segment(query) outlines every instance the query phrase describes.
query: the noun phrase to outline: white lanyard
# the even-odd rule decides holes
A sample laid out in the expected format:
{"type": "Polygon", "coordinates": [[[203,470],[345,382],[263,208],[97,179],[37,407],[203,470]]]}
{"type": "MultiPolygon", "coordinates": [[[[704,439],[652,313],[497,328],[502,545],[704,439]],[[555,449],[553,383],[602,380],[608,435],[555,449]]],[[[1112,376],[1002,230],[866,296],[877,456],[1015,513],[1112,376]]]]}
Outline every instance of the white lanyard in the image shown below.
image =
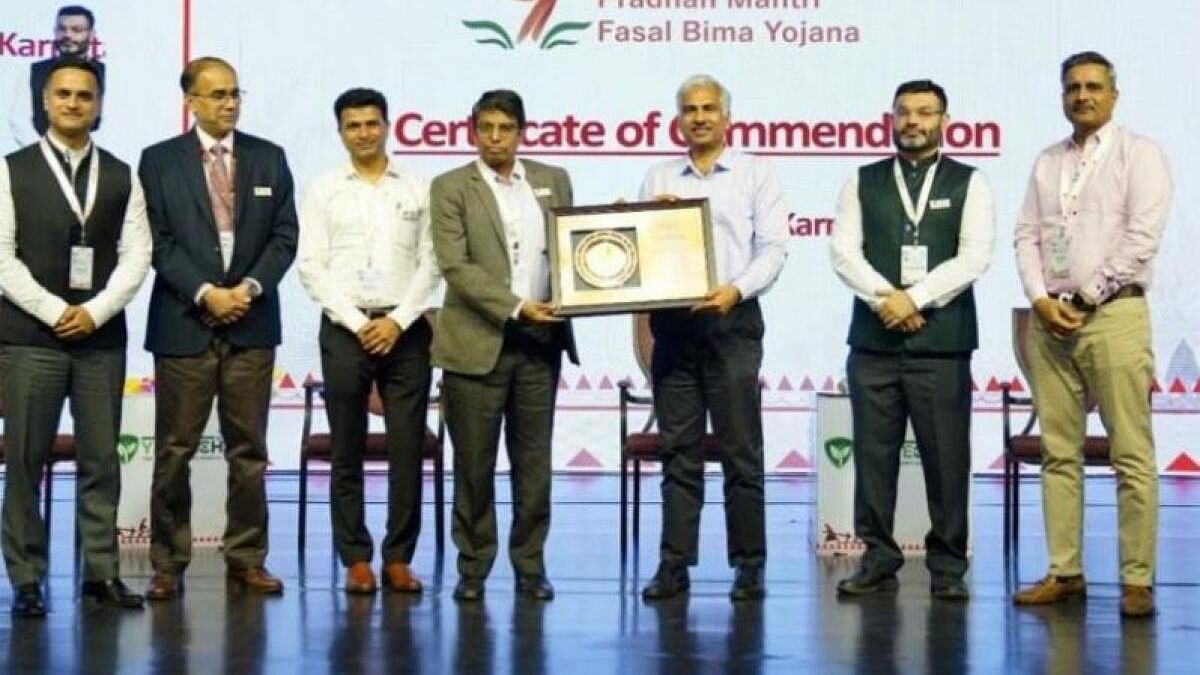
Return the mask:
{"type": "Polygon", "coordinates": [[[927,209],[934,178],[941,159],[940,156],[926,171],[916,205],[914,206],[900,167],[901,157],[896,157],[893,164],[893,173],[896,185],[905,213],[914,229],[914,242],[919,241],[919,232],[920,222],[927,209]]]}
{"type": "Polygon", "coordinates": [[[1074,175],[1070,176],[1065,175],[1072,169],[1065,158],[1061,169],[1060,183],[1066,184],[1066,188],[1060,193],[1060,208],[1064,223],[1074,210],[1074,206],[1095,169],[1101,163],[1113,144],[1111,137],[1108,141],[1102,141],[1097,136],[1095,146],[1088,147],[1091,139],[1085,140],[1085,147],[1080,150],[1080,158],[1074,165],[1075,170],[1074,175]],[[1081,169],[1079,163],[1083,164],[1081,169]]]}
{"type": "Polygon", "coordinates": [[[80,204],[72,183],[64,171],[59,160],[47,139],[43,137],[40,142],[42,154],[55,176],[62,193],[79,222],[81,227],[81,244],[86,245],[86,239],[85,224],[94,207],[97,195],[100,169],[96,145],[92,142],[89,158],[89,173],[85,196],[85,204],[80,204]]]}

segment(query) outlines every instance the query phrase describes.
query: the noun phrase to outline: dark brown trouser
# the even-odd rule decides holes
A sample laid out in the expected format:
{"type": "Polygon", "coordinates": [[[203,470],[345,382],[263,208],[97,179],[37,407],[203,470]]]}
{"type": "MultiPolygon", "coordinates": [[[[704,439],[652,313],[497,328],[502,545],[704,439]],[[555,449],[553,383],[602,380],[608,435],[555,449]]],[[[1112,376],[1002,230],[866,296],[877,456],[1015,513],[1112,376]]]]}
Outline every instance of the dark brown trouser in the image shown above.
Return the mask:
{"type": "Polygon", "coordinates": [[[156,356],[156,443],[154,472],[151,490],[151,560],[156,571],[180,574],[190,561],[192,536],[190,518],[192,502],[189,478],[189,462],[196,453],[201,434],[210,415],[214,395],[217,399],[219,424],[229,468],[226,506],[227,524],[223,538],[224,554],[228,567],[235,569],[262,567],[268,550],[267,526],[268,520],[264,478],[267,461],[266,432],[275,350],[239,348],[217,338],[203,353],[184,357],[156,356]]]}

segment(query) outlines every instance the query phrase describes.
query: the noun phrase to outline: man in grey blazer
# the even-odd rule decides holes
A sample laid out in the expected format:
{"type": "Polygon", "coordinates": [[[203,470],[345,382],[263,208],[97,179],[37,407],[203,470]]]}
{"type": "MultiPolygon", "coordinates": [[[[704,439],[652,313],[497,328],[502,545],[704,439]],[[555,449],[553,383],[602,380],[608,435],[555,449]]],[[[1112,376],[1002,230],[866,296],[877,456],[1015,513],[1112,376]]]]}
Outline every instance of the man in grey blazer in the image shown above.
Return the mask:
{"type": "Polygon", "coordinates": [[[502,421],[512,474],[514,519],[509,538],[509,553],[517,578],[517,593],[542,600],[552,599],[555,591],[546,578],[543,549],[550,525],[551,435],[562,350],[578,364],[570,324],[555,315],[551,304],[546,230],[549,208],[572,204],[572,188],[565,170],[516,157],[525,120],[522,98],[511,90],[486,91],[471,109],[478,160],[436,177],[432,184],[430,202],[434,248],[447,288],[432,347],[433,364],[444,369],[443,396],[449,433],[454,447],[455,488],[452,535],[459,552],[457,563],[460,579],[453,596],[459,601],[479,601],[497,552],[494,475],[502,421]]]}

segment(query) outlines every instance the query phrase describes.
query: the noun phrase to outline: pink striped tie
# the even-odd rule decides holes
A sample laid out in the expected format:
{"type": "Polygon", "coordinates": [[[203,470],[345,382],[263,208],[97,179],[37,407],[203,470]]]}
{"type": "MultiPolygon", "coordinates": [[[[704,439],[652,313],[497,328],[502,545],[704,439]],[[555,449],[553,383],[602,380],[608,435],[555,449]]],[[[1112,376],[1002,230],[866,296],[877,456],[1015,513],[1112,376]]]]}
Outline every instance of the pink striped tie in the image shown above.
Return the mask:
{"type": "Polygon", "coordinates": [[[218,143],[212,147],[207,169],[208,175],[208,187],[214,218],[219,232],[233,232],[233,219],[234,189],[230,173],[225,164],[223,157],[228,151],[223,145],[218,143]]]}

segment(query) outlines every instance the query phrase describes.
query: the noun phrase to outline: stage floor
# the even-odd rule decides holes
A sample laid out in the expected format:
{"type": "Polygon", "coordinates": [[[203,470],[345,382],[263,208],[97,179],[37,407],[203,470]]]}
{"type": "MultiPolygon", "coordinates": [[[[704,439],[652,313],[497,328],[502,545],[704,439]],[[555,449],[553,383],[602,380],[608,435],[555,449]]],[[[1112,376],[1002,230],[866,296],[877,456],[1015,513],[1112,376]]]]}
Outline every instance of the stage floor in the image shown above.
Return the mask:
{"type": "MultiPolygon", "coordinates": [[[[149,605],[144,612],[118,612],[79,604],[72,562],[72,478],[57,479],[48,615],[44,620],[14,620],[6,611],[11,597],[6,577],[0,585],[0,673],[477,673],[558,674],[619,673],[1109,673],[1198,673],[1193,654],[1200,632],[1200,479],[1163,479],[1156,618],[1126,621],[1119,618],[1114,483],[1108,476],[1088,479],[1085,536],[1089,598],[1086,603],[1019,610],[1008,601],[1014,584],[1039,579],[1046,566],[1037,482],[1024,483],[1019,570],[1015,573],[1002,562],[1000,481],[984,477],[974,481],[972,599],[967,605],[932,601],[921,559],[911,559],[901,572],[901,590],[894,596],[841,602],[833,592],[837,580],[853,570],[853,560],[819,558],[813,554],[814,478],[776,478],[768,480],[768,598],[760,603],[731,603],[727,594],[732,575],[726,564],[720,477],[710,477],[702,525],[702,552],[690,595],[676,600],[645,604],[636,593],[654,571],[659,520],[657,478],[646,479],[641,545],[623,568],[618,551],[617,478],[610,476],[556,476],[553,521],[546,561],[558,598],[545,604],[514,598],[512,576],[503,546],[483,603],[459,605],[450,597],[456,579],[452,543],[440,560],[434,544],[432,504],[426,504],[424,531],[414,567],[428,585],[424,595],[347,596],[330,553],[326,478],[312,478],[308,549],[302,564],[296,550],[297,480],[293,475],[269,478],[272,550],[267,566],[285,580],[286,592],[281,598],[262,598],[225,590],[223,564],[217,551],[200,549],[188,572],[183,600],[149,605]]],[[[375,533],[381,534],[386,486],[382,475],[368,478],[369,516],[375,533]]],[[[144,551],[131,551],[122,557],[123,578],[140,591],[150,572],[144,551]]],[[[501,542],[510,513],[507,502],[500,507],[501,542]]],[[[509,495],[507,479],[500,478],[498,495],[509,495]]]]}

